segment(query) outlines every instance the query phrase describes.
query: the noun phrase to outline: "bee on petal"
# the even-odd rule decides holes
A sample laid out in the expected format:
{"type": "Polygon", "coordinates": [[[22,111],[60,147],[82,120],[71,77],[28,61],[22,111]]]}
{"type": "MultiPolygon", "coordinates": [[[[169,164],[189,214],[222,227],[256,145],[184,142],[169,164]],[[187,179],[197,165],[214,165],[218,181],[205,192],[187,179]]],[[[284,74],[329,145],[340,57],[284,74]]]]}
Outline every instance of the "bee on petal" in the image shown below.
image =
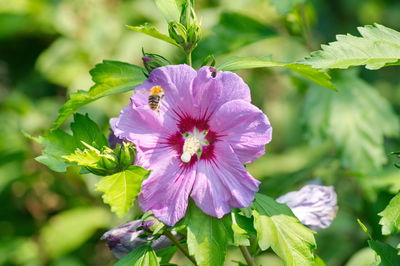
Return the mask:
{"type": "Polygon", "coordinates": [[[159,108],[161,101],[164,96],[164,93],[162,87],[158,86],[155,86],[150,89],[150,94],[148,99],[148,103],[151,109],[157,111],[159,108]]]}

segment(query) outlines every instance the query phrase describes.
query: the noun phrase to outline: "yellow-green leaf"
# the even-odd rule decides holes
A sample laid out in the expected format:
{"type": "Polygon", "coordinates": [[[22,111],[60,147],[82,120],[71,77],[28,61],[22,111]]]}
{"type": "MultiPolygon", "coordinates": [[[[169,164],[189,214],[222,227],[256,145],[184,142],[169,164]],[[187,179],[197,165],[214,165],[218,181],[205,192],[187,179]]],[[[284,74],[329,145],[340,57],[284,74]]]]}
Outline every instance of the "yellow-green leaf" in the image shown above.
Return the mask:
{"type": "Polygon", "coordinates": [[[115,212],[120,218],[127,213],[129,209],[133,204],[134,200],[139,193],[141,188],[142,181],[148,176],[149,172],[145,169],[139,166],[132,165],[125,170],[109,176],[102,178],[96,185],[96,190],[103,192],[103,201],[111,206],[111,211],[115,212]]]}
{"type": "Polygon", "coordinates": [[[381,218],[379,222],[382,226],[382,234],[385,235],[395,234],[399,232],[400,232],[400,193],[398,193],[390,202],[383,211],[378,214],[381,218]]]}
{"type": "Polygon", "coordinates": [[[300,221],[293,215],[291,211],[286,205],[278,203],[271,198],[267,196],[257,193],[255,202],[253,204],[254,226],[257,232],[258,243],[261,249],[265,250],[271,247],[276,254],[284,261],[285,265],[300,265],[298,266],[314,265],[315,261],[314,250],[316,248],[316,244],[313,232],[300,223],[300,221]]]}

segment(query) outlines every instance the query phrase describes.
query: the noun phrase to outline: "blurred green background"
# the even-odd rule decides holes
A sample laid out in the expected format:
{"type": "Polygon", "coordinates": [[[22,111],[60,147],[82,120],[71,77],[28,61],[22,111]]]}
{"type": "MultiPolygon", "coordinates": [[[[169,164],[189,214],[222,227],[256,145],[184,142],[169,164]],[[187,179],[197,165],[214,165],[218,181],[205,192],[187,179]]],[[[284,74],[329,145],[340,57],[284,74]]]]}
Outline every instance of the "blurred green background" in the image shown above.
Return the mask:
{"type": "MultiPolygon", "coordinates": [[[[66,175],[53,172],[33,159],[40,154],[41,147],[24,137],[22,130],[35,136],[45,134],[56,117],[58,109],[65,101],[68,94],[79,89],[88,90],[92,83],[88,71],[104,59],[118,60],[141,65],[141,48],[148,52],[161,54],[175,63],[183,62],[183,55],[173,46],[126,29],[124,25],[138,25],[149,21],[163,32],[167,32],[167,26],[152,0],[0,0],[0,265],[111,265],[116,261],[99,238],[107,229],[133,219],[138,212],[137,208],[123,219],[116,218],[102,202],[94,187],[97,177],[93,175],[79,175],[77,169],[70,168],[66,175]]],[[[393,167],[394,158],[388,153],[400,150],[398,135],[398,116],[400,112],[400,72],[398,67],[390,67],[377,71],[369,71],[361,68],[331,73],[341,85],[342,92],[331,92],[324,88],[318,88],[282,69],[266,69],[238,72],[250,84],[254,103],[268,114],[274,129],[273,140],[267,147],[267,154],[247,168],[257,178],[263,180],[261,190],[274,198],[316,180],[323,184],[336,186],[340,209],[337,218],[331,227],[317,234],[318,254],[330,265],[369,265],[375,255],[367,247],[366,236],[357,224],[356,218],[360,218],[369,228],[375,238],[397,246],[400,237],[381,237],[378,214],[400,187],[400,171],[393,167]],[[372,128],[389,128],[362,140],[366,142],[355,146],[365,132],[358,132],[356,127],[345,127],[339,121],[352,125],[363,122],[372,128]],[[340,136],[354,134],[354,139],[343,142],[340,136]],[[383,135],[393,136],[383,142],[383,135]],[[364,157],[370,153],[374,154],[370,159],[364,157]]],[[[356,27],[376,22],[400,31],[400,2],[396,0],[318,0],[305,2],[301,0],[199,0],[196,7],[203,26],[204,38],[194,53],[194,61],[198,64],[206,55],[213,54],[219,59],[227,55],[263,56],[271,54],[275,60],[290,62],[304,57],[324,43],[335,40],[335,35],[349,33],[357,35],[356,27]]],[[[117,115],[129,100],[129,93],[105,98],[80,109],[81,114],[87,112],[108,133],[108,119],[117,115]]],[[[280,259],[266,251],[258,257],[257,262],[263,265],[281,265],[280,259]]],[[[229,253],[226,265],[237,265],[234,260],[244,261],[236,250],[229,253]]],[[[177,253],[172,261],[180,265],[187,262],[177,253]]]]}

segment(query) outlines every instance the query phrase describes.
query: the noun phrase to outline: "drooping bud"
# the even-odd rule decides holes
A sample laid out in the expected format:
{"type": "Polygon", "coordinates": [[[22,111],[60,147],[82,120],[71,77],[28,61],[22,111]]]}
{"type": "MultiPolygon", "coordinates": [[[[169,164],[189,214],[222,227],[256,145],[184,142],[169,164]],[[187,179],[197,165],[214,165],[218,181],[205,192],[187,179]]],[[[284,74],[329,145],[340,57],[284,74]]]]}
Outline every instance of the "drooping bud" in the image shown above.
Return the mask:
{"type": "Polygon", "coordinates": [[[171,64],[167,59],[162,56],[157,54],[147,53],[146,54],[143,50],[143,56],[142,58],[143,64],[147,71],[150,73],[155,69],[159,67],[169,65],[171,64]]]}
{"type": "MultiPolygon", "coordinates": [[[[159,236],[150,235],[145,232],[152,232],[151,228],[158,223],[161,223],[156,220],[153,221],[151,220],[144,221],[140,220],[136,220],[129,223],[122,225],[111,230],[105,233],[101,238],[101,240],[106,240],[109,248],[114,254],[119,259],[123,257],[129,253],[134,249],[144,245],[147,245],[151,243],[152,248],[157,251],[163,249],[172,245],[173,243],[167,237],[163,235],[159,236]],[[159,237],[156,239],[154,238],[159,237]]],[[[178,233],[174,232],[170,232],[180,240],[181,236],[178,233]]]]}
{"type": "Polygon", "coordinates": [[[337,201],[337,197],[333,186],[307,185],[297,191],[290,192],[280,197],[275,201],[286,204],[300,221],[302,223],[313,230],[328,228],[336,216],[338,210],[337,201]]]}
{"type": "Polygon", "coordinates": [[[110,129],[110,132],[108,136],[108,140],[109,146],[111,149],[115,149],[116,145],[117,144],[121,144],[123,140],[115,136],[115,135],[112,129],[110,129]]]}

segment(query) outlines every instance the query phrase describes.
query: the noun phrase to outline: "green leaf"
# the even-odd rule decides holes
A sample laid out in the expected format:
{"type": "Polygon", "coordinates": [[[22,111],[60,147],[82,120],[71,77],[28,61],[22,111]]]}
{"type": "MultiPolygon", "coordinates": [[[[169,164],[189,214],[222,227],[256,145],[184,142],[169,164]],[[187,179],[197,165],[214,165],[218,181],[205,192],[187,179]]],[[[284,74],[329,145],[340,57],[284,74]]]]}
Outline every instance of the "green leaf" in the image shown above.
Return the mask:
{"type": "Polygon", "coordinates": [[[305,2],[305,0],[270,0],[271,4],[274,5],[279,13],[285,15],[287,14],[297,5],[305,2]]]}
{"type": "Polygon", "coordinates": [[[187,242],[190,254],[194,256],[198,265],[202,266],[205,265],[216,265],[214,266],[224,265],[224,262],[226,254],[229,237],[232,233],[229,228],[225,225],[223,220],[228,218],[219,219],[207,215],[197,208],[194,204],[190,204],[187,213],[185,221],[187,225],[187,242]]]}
{"type": "Polygon", "coordinates": [[[371,70],[378,69],[387,65],[398,65],[400,62],[400,33],[394,30],[378,24],[374,24],[374,26],[368,25],[363,27],[359,27],[358,30],[362,37],[358,37],[350,35],[337,35],[337,41],[333,42],[328,45],[322,45],[322,50],[312,52],[310,56],[300,61],[300,63],[310,65],[314,68],[338,68],[343,69],[354,66],[366,65],[366,68],[371,70]]]}
{"type": "Polygon", "coordinates": [[[211,54],[212,54],[216,57],[226,54],[263,39],[276,36],[277,34],[276,30],[271,27],[251,17],[235,12],[225,12],[220,15],[219,21],[212,29],[212,34],[201,40],[198,46],[193,53],[193,58],[200,60],[211,54]]]}
{"type": "Polygon", "coordinates": [[[187,1],[183,0],[155,0],[155,2],[158,8],[164,16],[167,21],[168,22],[175,21],[179,21],[182,9],[182,5],[187,1]]]}
{"type": "Polygon", "coordinates": [[[349,72],[337,78],[334,83],[339,90],[339,92],[328,91],[317,88],[310,88],[306,96],[303,111],[303,121],[306,126],[308,138],[314,142],[323,142],[331,138],[339,150],[341,156],[342,165],[355,171],[364,172],[368,172],[373,169],[379,169],[388,159],[383,147],[384,137],[397,136],[399,132],[399,121],[387,100],[382,97],[377,91],[355,75],[353,72],[349,72]]]}
{"type": "Polygon", "coordinates": [[[97,148],[101,148],[108,145],[108,142],[103,133],[97,124],[86,115],[81,114],[77,113],[74,116],[74,122],[71,123],[71,128],[74,137],[77,141],[84,142],[88,144],[97,148]]]}
{"type": "Polygon", "coordinates": [[[169,262],[178,249],[177,248],[176,246],[172,246],[165,248],[156,251],[157,256],[160,258],[160,264],[164,265],[169,264],[169,262]]]}
{"type": "Polygon", "coordinates": [[[284,261],[285,265],[313,265],[315,259],[314,254],[314,250],[316,247],[316,243],[314,237],[313,232],[300,223],[300,222],[286,205],[278,203],[270,197],[257,193],[253,206],[254,226],[257,232],[257,236],[259,245],[262,250],[267,250],[270,246],[278,256],[284,261]]]}
{"type": "Polygon", "coordinates": [[[272,57],[269,55],[270,56],[256,57],[249,57],[233,56],[229,56],[224,59],[217,67],[218,70],[229,71],[233,71],[237,70],[257,68],[270,67],[274,67],[278,66],[283,67],[286,63],[282,63],[271,61],[272,57]]]}
{"type": "Polygon", "coordinates": [[[374,250],[381,259],[380,266],[395,266],[400,265],[400,257],[397,253],[397,250],[393,247],[385,243],[383,243],[379,241],[372,240],[368,240],[368,243],[370,247],[374,250]]]}
{"type": "Polygon", "coordinates": [[[378,215],[382,217],[379,222],[382,226],[382,234],[385,235],[395,234],[400,232],[400,193],[393,198],[383,211],[378,214],[378,215]]]}
{"type": "Polygon", "coordinates": [[[117,262],[114,266],[156,266],[160,265],[159,263],[159,259],[156,254],[154,250],[149,246],[142,246],[132,250],[130,253],[117,262]]]}
{"type": "Polygon", "coordinates": [[[86,167],[86,169],[93,173],[97,175],[109,175],[117,172],[126,167],[120,164],[119,159],[114,153],[114,151],[105,145],[101,151],[87,144],[85,145],[89,148],[82,150],[78,149],[72,154],[62,157],[70,163],[75,163],[80,166],[86,167]]]}
{"type": "Polygon", "coordinates": [[[166,35],[159,32],[155,27],[150,25],[146,23],[146,24],[139,26],[129,26],[127,25],[126,27],[137,32],[145,34],[153,37],[160,40],[167,42],[176,46],[180,47],[178,43],[173,39],[166,35]]]}
{"type": "Polygon", "coordinates": [[[218,70],[232,71],[244,69],[260,68],[267,67],[283,67],[289,69],[307,79],[321,86],[326,87],[330,89],[336,90],[336,89],[330,80],[331,78],[328,74],[323,71],[319,69],[313,69],[311,66],[294,63],[287,64],[285,63],[271,61],[271,56],[259,57],[247,57],[231,56],[222,61],[217,68],[218,70]]]}
{"type": "Polygon", "coordinates": [[[72,114],[81,107],[100,98],[114,94],[130,91],[136,86],[143,82],[146,78],[142,68],[134,65],[117,61],[111,61],[105,60],[102,64],[97,64],[90,72],[92,79],[95,83],[95,85],[91,87],[89,91],[78,91],[70,95],[70,99],[60,108],[58,117],[52,127],[53,130],[57,128],[72,114]]]}
{"type": "Polygon", "coordinates": [[[124,171],[102,178],[96,185],[96,190],[103,192],[103,201],[111,206],[111,211],[115,212],[117,216],[121,217],[127,213],[129,209],[133,204],[134,200],[140,191],[142,181],[148,176],[149,172],[145,169],[139,166],[132,165],[124,171]]]}
{"type": "Polygon", "coordinates": [[[47,136],[33,137],[28,136],[36,142],[44,147],[41,155],[35,158],[39,162],[47,166],[52,170],[56,172],[65,172],[68,165],[63,157],[64,156],[73,153],[76,148],[79,144],[74,137],[68,134],[61,130],[58,129],[51,132],[47,136]]]}
{"type": "Polygon", "coordinates": [[[328,266],[328,265],[323,259],[316,255],[315,258],[315,260],[313,266],[328,266]]]}
{"type": "Polygon", "coordinates": [[[315,69],[310,66],[294,63],[290,63],[292,64],[286,64],[284,67],[293,71],[305,78],[323,87],[325,87],[333,90],[337,90],[335,86],[331,81],[331,77],[325,72],[319,69],[315,69]]]}
{"type": "Polygon", "coordinates": [[[234,212],[231,213],[232,218],[232,222],[233,240],[234,240],[233,245],[238,246],[250,246],[250,238],[249,233],[251,233],[255,232],[253,226],[253,220],[244,216],[241,215],[237,212],[232,211],[234,212]]]}
{"type": "Polygon", "coordinates": [[[250,242],[249,238],[250,238],[247,232],[244,228],[241,227],[240,222],[236,221],[239,220],[244,216],[240,216],[240,215],[233,212],[232,213],[232,222],[233,240],[233,244],[236,246],[250,246],[250,242]]]}
{"type": "Polygon", "coordinates": [[[49,222],[44,226],[40,232],[40,236],[39,237],[41,245],[47,255],[51,258],[57,258],[81,246],[86,241],[100,228],[106,227],[110,221],[110,216],[108,212],[102,208],[84,207],[78,207],[80,208],[71,209],[60,213],[50,218],[49,222]]]}
{"type": "Polygon", "coordinates": [[[83,149],[87,147],[81,142],[91,143],[97,147],[103,147],[104,145],[108,145],[107,141],[97,124],[88,117],[88,115],[76,114],[74,116],[74,122],[71,123],[72,136],[59,129],[51,131],[48,135],[37,137],[38,138],[27,136],[44,147],[42,154],[35,159],[46,166],[47,166],[52,170],[58,172],[65,172],[68,166],[65,156],[75,153],[76,149],[83,149]]]}
{"type": "Polygon", "coordinates": [[[101,155],[99,151],[98,150],[90,149],[83,149],[85,150],[76,149],[74,153],[63,157],[64,158],[71,163],[76,163],[81,166],[83,166],[95,168],[99,168],[98,163],[101,159],[101,155]]]}
{"type": "Polygon", "coordinates": [[[371,266],[379,264],[378,260],[380,259],[379,258],[374,251],[370,248],[367,247],[360,250],[359,250],[351,256],[351,258],[347,261],[346,266],[358,266],[363,265],[367,266],[367,265],[371,266]]]}

